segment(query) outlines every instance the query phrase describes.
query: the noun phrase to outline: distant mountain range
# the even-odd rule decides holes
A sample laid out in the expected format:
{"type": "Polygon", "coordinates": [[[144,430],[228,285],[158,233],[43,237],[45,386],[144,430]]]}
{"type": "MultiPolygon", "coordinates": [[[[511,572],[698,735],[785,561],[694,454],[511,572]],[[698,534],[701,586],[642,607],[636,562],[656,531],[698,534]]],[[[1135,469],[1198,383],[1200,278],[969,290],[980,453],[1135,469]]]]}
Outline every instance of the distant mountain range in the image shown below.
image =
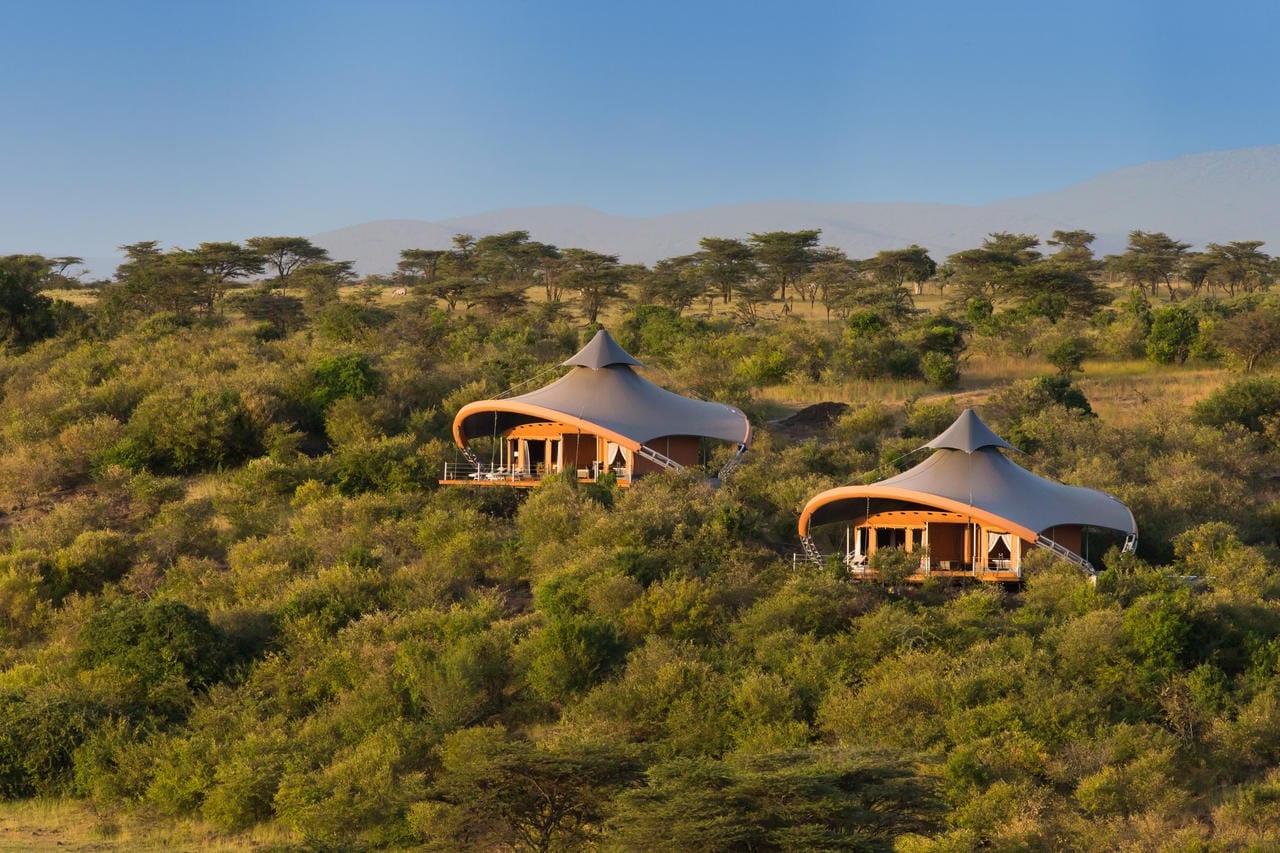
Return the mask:
{"type": "Polygon", "coordinates": [[[334,258],[355,260],[361,273],[393,271],[403,248],[447,248],[454,233],[482,235],[527,229],[533,239],[564,247],[578,247],[619,254],[624,261],[646,263],[698,250],[697,241],[704,236],[743,237],[752,232],[821,228],[823,244],[839,247],[854,257],[867,257],[880,250],[917,243],[928,248],[935,259],[978,245],[990,231],[1033,233],[1045,240],[1055,229],[1088,229],[1099,236],[1094,248],[1101,254],[1123,251],[1129,230],[1165,231],[1174,238],[1200,246],[1207,242],[1262,239],[1272,253],[1280,253],[1280,144],[1192,155],[1120,169],[1062,190],[977,206],[901,203],[822,203],[795,201],[758,202],[645,217],[622,217],[585,207],[563,206],[505,209],[440,221],[404,220],[375,221],[314,235],[313,241],[325,247],[334,258]]]}
{"type": "MultiPolygon", "coordinates": [[[[644,217],[622,217],[578,205],[504,209],[446,220],[379,220],[312,235],[336,259],[352,259],[362,274],[391,272],[405,248],[448,248],[455,233],[478,236],[527,229],[533,239],[563,247],[577,247],[617,254],[626,262],[647,263],[696,251],[700,237],[745,237],[753,232],[821,228],[823,245],[837,246],[853,257],[867,257],[880,250],[920,244],[939,262],[954,252],[977,246],[992,231],[1033,233],[1045,240],[1055,230],[1087,229],[1098,235],[1094,247],[1099,255],[1124,251],[1129,230],[1163,231],[1198,248],[1209,242],[1258,239],[1268,242],[1264,250],[1280,256],[1280,144],[1191,155],[1117,170],[1064,189],[977,206],[917,203],[826,203],[795,201],[756,202],[644,217]]],[[[95,276],[110,276],[120,258],[86,258],[95,276]]]]}

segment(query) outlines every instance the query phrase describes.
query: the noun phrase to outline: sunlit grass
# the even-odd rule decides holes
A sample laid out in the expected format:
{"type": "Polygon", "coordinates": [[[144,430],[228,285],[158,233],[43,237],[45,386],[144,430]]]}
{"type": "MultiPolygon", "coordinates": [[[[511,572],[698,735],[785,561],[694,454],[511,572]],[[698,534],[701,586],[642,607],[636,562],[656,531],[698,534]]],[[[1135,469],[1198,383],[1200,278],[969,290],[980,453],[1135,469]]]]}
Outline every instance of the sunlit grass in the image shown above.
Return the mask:
{"type": "Polygon", "coordinates": [[[287,848],[297,845],[299,840],[286,830],[275,825],[262,825],[243,835],[225,833],[208,824],[192,820],[172,821],[96,813],[89,805],[78,801],[51,799],[33,799],[0,804],[0,853],[44,853],[48,851],[134,851],[140,853],[161,853],[165,851],[210,851],[214,853],[236,853],[287,848]]]}

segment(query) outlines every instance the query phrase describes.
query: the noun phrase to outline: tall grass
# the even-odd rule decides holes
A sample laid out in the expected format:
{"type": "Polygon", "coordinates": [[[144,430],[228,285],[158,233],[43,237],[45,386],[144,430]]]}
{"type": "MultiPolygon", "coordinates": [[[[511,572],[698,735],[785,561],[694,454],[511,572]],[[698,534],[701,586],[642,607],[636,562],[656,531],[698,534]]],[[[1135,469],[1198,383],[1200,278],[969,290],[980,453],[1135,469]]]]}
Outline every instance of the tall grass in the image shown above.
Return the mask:
{"type": "Polygon", "coordinates": [[[98,813],[85,802],[56,799],[32,799],[0,803],[0,853],[66,853],[70,851],[129,851],[133,853],[166,853],[170,851],[209,851],[213,853],[237,853],[275,849],[294,849],[300,840],[280,826],[262,825],[243,835],[228,834],[198,820],[166,821],[98,813]]]}

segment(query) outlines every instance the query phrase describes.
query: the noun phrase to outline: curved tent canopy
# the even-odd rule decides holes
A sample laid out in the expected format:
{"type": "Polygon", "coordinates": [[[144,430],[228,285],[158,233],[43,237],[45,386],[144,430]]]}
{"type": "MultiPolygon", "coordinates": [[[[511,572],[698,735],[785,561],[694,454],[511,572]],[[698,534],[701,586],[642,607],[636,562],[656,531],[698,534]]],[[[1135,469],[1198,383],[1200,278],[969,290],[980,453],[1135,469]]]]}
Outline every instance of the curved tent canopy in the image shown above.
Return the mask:
{"type": "Polygon", "coordinates": [[[1028,541],[1035,542],[1042,532],[1061,525],[1083,525],[1117,530],[1136,537],[1137,526],[1131,511],[1119,500],[1099,490],[1058,483],[1033,474],[1000,453],[997,447],[1012,447],[993,433],[971,410],[966,410],[950,428],[926,446],[940,449],[914,468],[878,483],[841,487],[822,492],[809,501],[800,518],[799,533],[805,537],[812,526],[894,510],[934,508],[964,514],[996,526],[1004,526],[1028,541]]]}
{"type": "Polygon", "coordinates": [[[682,397],[653,384],[634,372],[633,367],[641,365],[602,329],[580,352],[562,364],[574,367],[569,373],[541,389],[504,399],[473,402],[463,407],[455,418],[453,432],[459,445],[465,447],[469,439],[503,433],[519,424],[549,421],[577,427],[583,431],[600,435],[633,451],[656,438],[679,435],[701,436],[749,445],[752,430],[746,416],[734,406],[682,397]]]}

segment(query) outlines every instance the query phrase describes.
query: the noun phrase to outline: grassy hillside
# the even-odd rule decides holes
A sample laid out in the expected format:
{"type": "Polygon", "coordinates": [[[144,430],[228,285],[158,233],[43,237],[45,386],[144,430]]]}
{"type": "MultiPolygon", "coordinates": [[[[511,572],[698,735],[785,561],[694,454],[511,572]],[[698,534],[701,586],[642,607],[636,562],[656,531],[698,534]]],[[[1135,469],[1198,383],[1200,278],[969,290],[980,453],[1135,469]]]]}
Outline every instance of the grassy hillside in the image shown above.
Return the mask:
{"type": "Polygon", "coordinates": [[[593,332],[559,304],[537,304],[504,319],[443,310],[430,300],[343,298],[280,324],[239,315],[159,314],[116,326],[82,322],[0,359],[0,821],[1,841],[26,849],[209,847],[213,849],[1008,850],[1267,849],[1280,832],[1280,555],[1276,550],[1279,393],[1265,369],[1245,380],[1214,335],[1245,307],[1211,299],[1193,308],[1202,320],[1185,364],[1146,360],[1150,332],[1123,306],[1054,322],[1027,314],[950,321],[941,309],[877,324],[866,316],[684,317],[650,306],[613,308],[607,325],[661,385],[742,406],[758,434],[741,470],[715,491],[698,474],[649,476],[628,490],[553,481],[531,492],[436,485],[443,462],[457,458],[449,428],[460,406],[553,370],[593,332]],[[1030,454],[1020,461],[1044,475],[1113,492],[1133,508],[1143,537],[1138,556],[1091,553],[1106,569],[1096,584],[1038,554],[1022,591],[940,584],[894,589],[849,580],[834,566],[793,570],[797,513],[817,490],[870,477],[925,441],[967,405],[1030,454]],[[804,438],[771,423],[817,400],[851,404],[837,421],[804,438]],[[1046,358],[1067,338],[1089,344],[1082,370],[1053,368],[1046,358]]]}

